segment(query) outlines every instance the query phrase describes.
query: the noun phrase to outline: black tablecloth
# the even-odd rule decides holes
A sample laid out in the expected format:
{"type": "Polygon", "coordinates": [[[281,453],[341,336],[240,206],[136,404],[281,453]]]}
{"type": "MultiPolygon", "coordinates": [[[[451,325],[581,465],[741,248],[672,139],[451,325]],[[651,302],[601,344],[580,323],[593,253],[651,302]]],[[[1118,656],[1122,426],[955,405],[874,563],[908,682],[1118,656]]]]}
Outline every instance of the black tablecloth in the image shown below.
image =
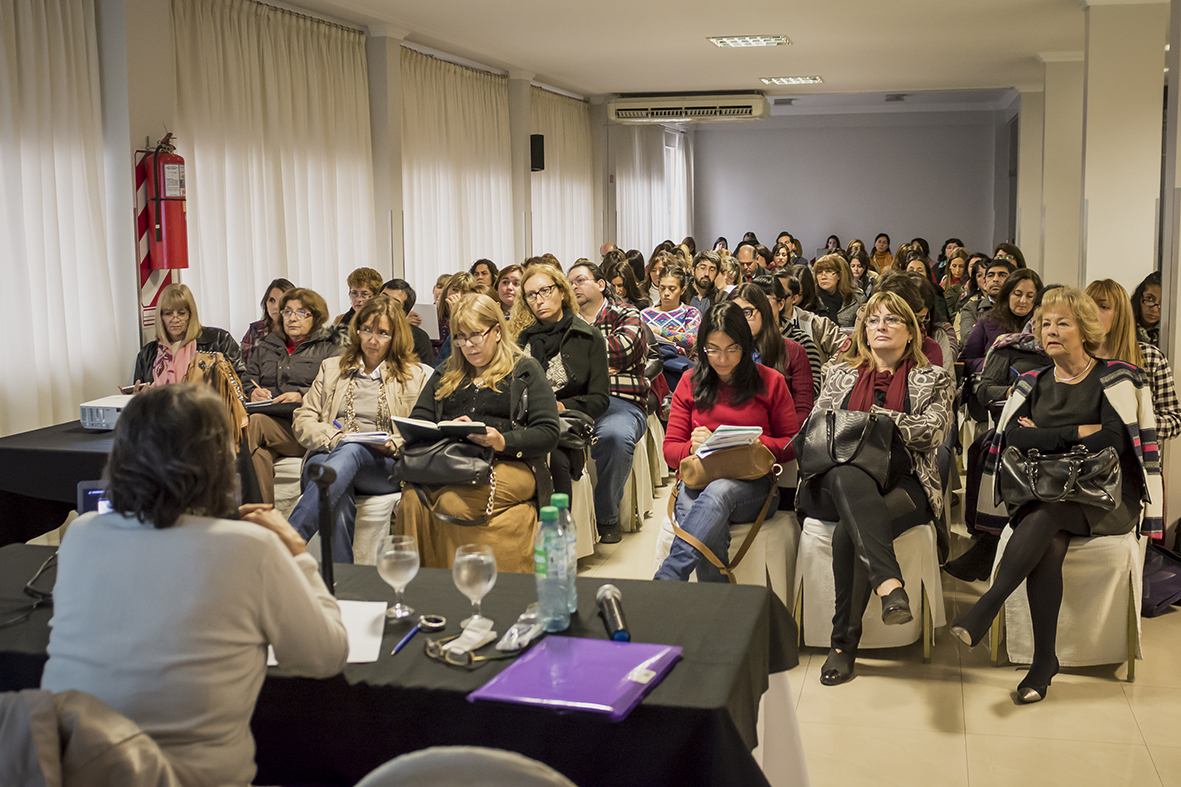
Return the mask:
{"type": "MultiPolygon", "coordinates": [[[[257,744],[258,783],[318,782],[350,785],[381,763],[400,754],[434,745],[482,745],[514,750],[552,765],[580,785],[761,785],[767,783],[749,751],[755,746],[758,704],[769,674],[796,665],[795,627],[780,600],[759,587],[617,580],[635,640],[682,646],[684,658],[626,719],[617,723],[591,713],[558,713],[545,709],[491,702],[468,703],[465,697],[511,662],[493,662],[473,672],[432,662],[422,651],[423,633],[394,658],[388,653],[410,624],[388,624],[379,662],[348,665],[342,674],[328,680],[301,679],[271,668],[259,698],[252,725],[257,744]]],[[[45,657],[49,612],[38,610],[29,622],[0,632],[0,690],[37,686],[45,657]]],[[[408,588],[405,600],[419,612],[446,615],[450,635],[471,609],[447,571],[424,569],[408,588]]],[[[0,620],[24,600],[20,589],[52,549],[16,545],[0,549],[0,620]]],[[[533,576],[502,574],[482,606],[502,633],[536,595],[533,576]]],[[[336,565],[338,597],[392,601],[393,593],[369,566],[336,565]]],[[[606,639],[605,629],[595,613],[594,591],[604,580],[579,578],[580,609],[567,634],[606,639]]]]}

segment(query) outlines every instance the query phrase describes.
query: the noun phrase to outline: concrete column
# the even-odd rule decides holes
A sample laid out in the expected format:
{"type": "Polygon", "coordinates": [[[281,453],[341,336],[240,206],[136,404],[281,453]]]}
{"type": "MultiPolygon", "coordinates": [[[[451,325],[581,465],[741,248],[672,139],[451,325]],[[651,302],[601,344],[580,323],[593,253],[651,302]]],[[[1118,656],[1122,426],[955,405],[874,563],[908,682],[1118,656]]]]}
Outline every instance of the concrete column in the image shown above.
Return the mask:
{"type": "Polygon", "coordinates": [[[369,28],[366,46],[370,108],[371,138],[374,174],[375,224],[378,244],[378,259],[384,262],[382,274],[391,277],[404,277],[403,228],[401,42],[408,33],[388,25],[374,25],[369,28]]]}
{"type": "MultiPolygon", "coordinates": [[[[1181,90],[1175,75],[1181,74],[1181,0],[1171,0],[1168,34],[1169,50],[1166,61],[1169,72],[1165,136],[1166,152],[1162,199],[1162,241],[1161,266],[1163,299],[1161,341],[1166,356],[1175,361],[1181,343],[1181,221],[1181,169],[1178,164],[1178,151],[1181,145],[1181,90]]],[[[1181,489],[1181,439],[1173,439],[1162,444],[1163,479],[1166,492],[1164,503],[1164,521],[1166,529],[1166,545],[1174,547],[1181,506],[1177,491],[1181,489]]]]}
{"type": "Polygon", "coordinates": [[[521,263],[532,254],[531,201],[531,170],[530,137],[532,131],[531,94],[533,74],[510,70],[508,85],[511,160],[512,170],[512,209],[515,259],[511,261],[494,260],[501,267],[513,263],[521,263]]]}
{"type": "Polygon", "coordinates": [[[1045,64],[1044,120],[1042,182],[1042,274],[1044,282],[1077,285],[1080,279],[1082,172],[1083,91],[1084,69],[1082,53],[1045,53],[1038,55],[1045,64]]]}
{"type": "Polygon", "coordinates": [[[1032,269],[1042,272],[1043,248],[1041,207],[1042,203],[1043,139],[1044,135],[1045,103],[1044,88],[1021,90],[1018,119],[1019,123],[1016,244],[1023,252],[1026,262],[1032,269]]]}
{"type": "Polygon", "coordinates": [[[1164,50],[1169,10],[1164,3],[1110,5],[1104,0],[1091,0],[1087,10],[1084,97],[1084,153],[1082,282],[1105,277],[1115,278],[1130,292],[1143,277],[1156,268],[1158,199],[1160,193],[1164,50]]]}

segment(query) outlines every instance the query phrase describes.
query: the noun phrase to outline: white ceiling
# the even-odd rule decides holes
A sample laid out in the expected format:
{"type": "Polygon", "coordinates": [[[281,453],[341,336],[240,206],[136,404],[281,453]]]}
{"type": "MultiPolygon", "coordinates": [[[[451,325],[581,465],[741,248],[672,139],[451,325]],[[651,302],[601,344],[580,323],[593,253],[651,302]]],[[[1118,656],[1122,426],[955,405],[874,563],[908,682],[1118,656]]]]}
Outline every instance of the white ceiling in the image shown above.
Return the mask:
{"type": "Polygon", "coordinates": [[[1043,81],[1038,52],[1082,51],[1085,15],[1079,0],[791,0],[743,0],[737,4],[707,0],[547,0],[288,0],[287,4],[357,25],[387,24],[407,34],[406,40],[584,95],[680,91],[761,90],[771,96],[1020,87],[1036,87],[1043,81]],[[755,49],[719,49],[705,40],[708,35],[787,34],[793,45],[755,49]],[[822,75],[824,83],[812,86],[763,86],[761,76],[822,75]]]}

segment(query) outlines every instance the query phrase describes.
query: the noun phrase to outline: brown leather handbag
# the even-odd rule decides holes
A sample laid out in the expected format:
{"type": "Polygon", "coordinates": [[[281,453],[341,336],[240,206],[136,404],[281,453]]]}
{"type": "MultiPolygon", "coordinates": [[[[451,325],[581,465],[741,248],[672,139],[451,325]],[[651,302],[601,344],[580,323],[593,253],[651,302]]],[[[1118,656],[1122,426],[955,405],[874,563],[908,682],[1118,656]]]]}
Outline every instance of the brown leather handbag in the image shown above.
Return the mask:
{"type": "Polygon", "coordinates": [[[674,509],[680,485],[675,485],[668,504],[668,513],[675,535],[690,544],[725,576],[730,584],[737,583],[733,572],[752,545],[768,513],[771,502],[774,497],[782,467],[775,462],[774,454],[757,440],[753,444],[715,451],[703,459],[692,454],[681,461],[678,473],[679,480],[691,489],[704,489],[712,481],[724,478],[735,480],[756,480],[770,475],[771,484],[766,500],[734,558],[724,563],[708,546],[682,528],[676,523],[674,509]]]}

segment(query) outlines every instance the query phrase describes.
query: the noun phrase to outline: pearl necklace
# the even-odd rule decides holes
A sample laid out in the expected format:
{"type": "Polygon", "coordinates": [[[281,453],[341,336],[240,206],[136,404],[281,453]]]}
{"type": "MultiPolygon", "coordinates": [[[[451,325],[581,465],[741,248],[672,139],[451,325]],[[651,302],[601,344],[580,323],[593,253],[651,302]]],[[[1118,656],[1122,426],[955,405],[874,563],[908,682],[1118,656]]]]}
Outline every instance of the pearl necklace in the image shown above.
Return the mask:
{"type": "Polygon", "coordinates": [[[1072,382],[1087,373],[1091,368],[1095,359],[1091,358],[1084,369],[1079,373],[1072,377],[1063,378],[1058,376],[1058,370],[1056,366],[1054,375],[1056,381],[1066,383],[1072,382]]]}

